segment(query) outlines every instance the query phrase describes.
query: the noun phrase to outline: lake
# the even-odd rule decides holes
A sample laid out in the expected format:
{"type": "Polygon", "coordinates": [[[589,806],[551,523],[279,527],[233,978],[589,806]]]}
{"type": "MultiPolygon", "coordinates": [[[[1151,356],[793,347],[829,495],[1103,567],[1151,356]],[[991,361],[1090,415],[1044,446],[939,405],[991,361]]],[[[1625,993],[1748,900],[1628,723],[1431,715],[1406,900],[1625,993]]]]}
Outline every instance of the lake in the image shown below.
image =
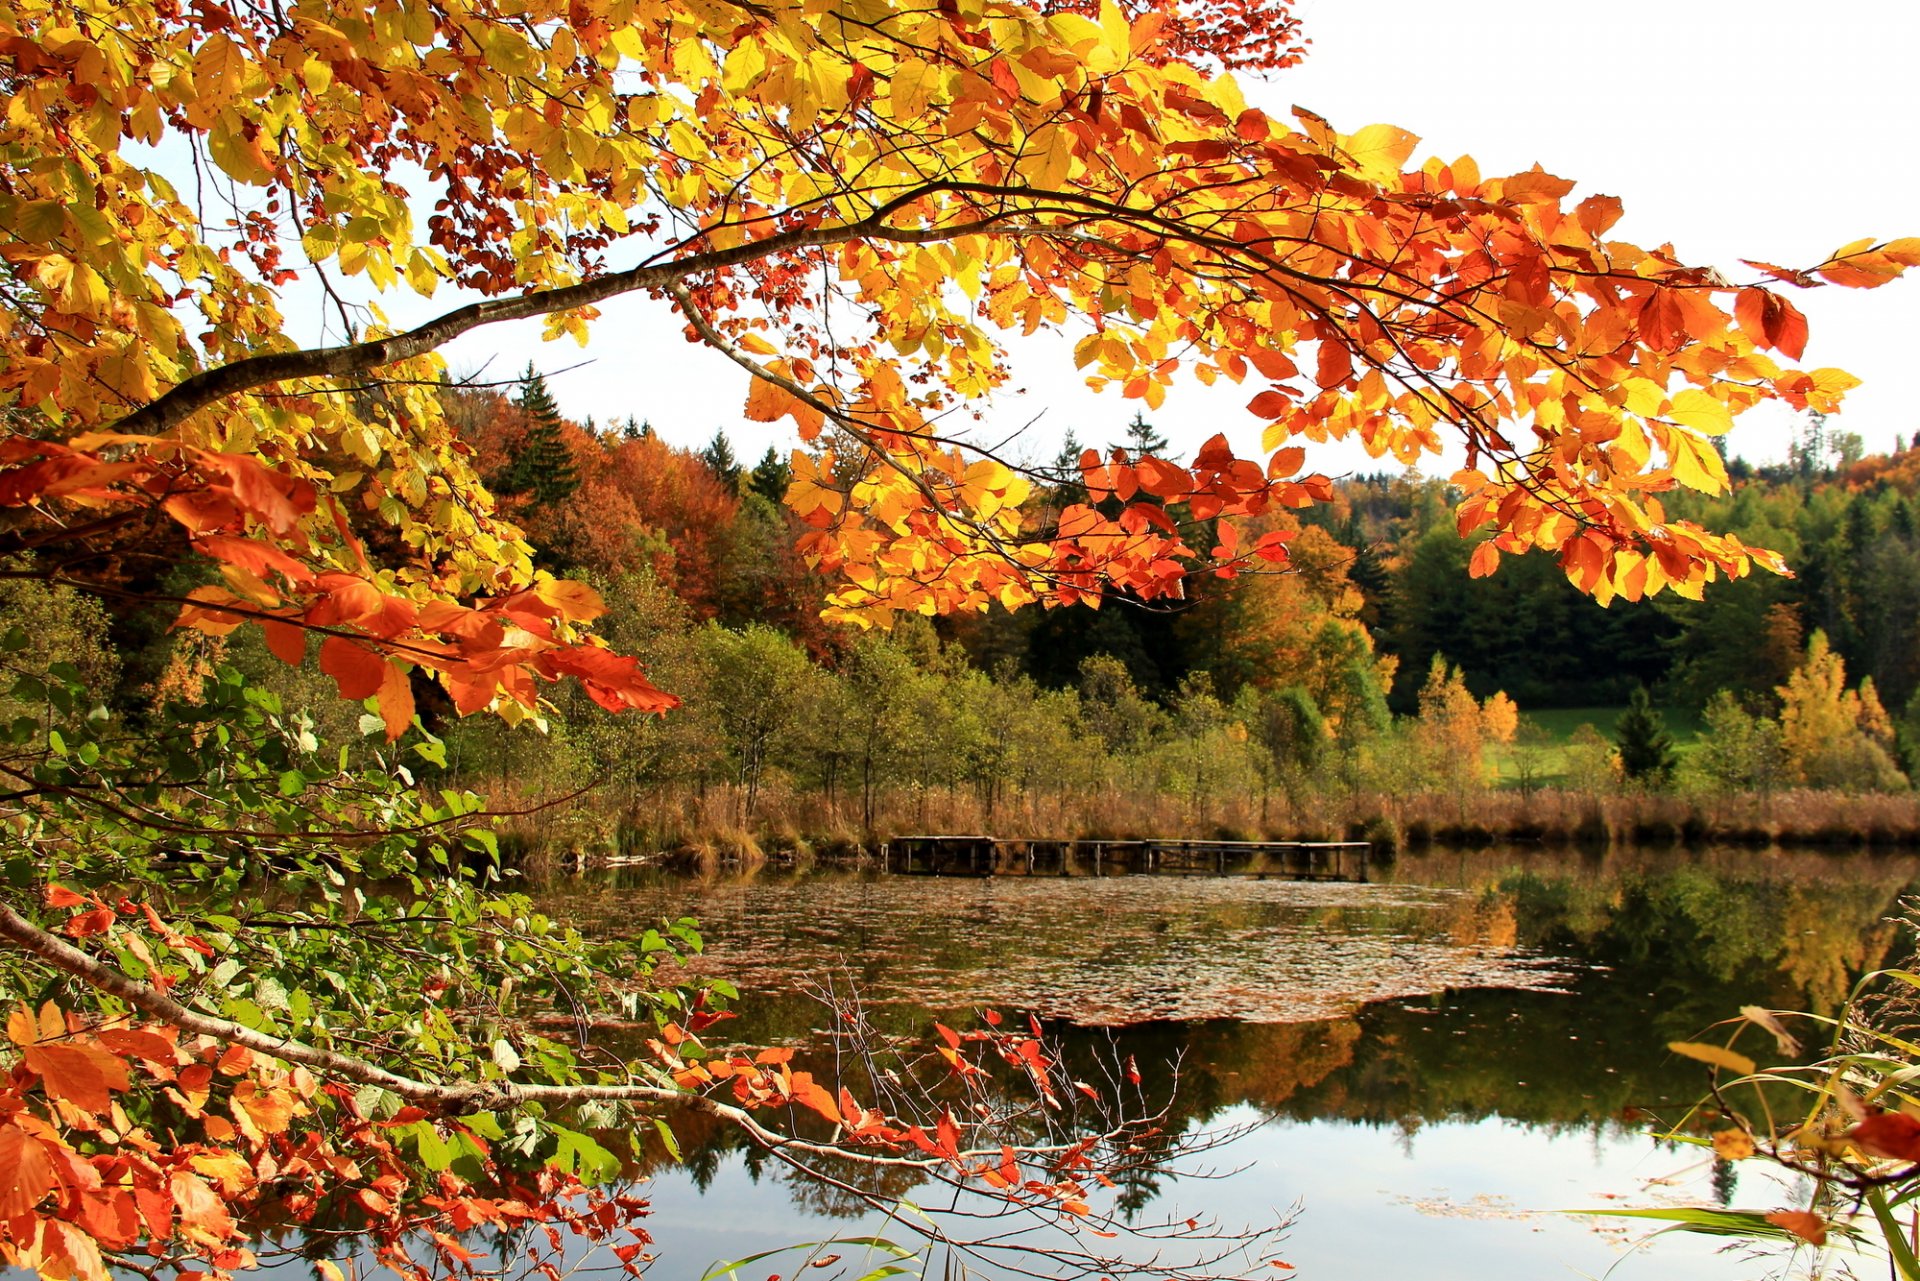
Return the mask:
{"type": "MultiPolygon", "coordinates": [[[[1569,1217],[1556,1211],[1685,1202],[1775,1209],[1803,1195],[1751,1162],[1732,1167],[1650,1138],[1657,1119],[1677,1120],[1704,1091],[1703,1069],[1666,1051],[1668,1040],[1696,1038],[1749,1003],[1784,1009],[1833,1007],[1858,975],[1905,953],[1898,901],[1920,878],[1913,859],[1736,850],[1708,852],[1485,852],[1407,857],[1366,885],[1200,877],[970,879],[775,872],[694,880],[623,870],[543,882],[538,894],[549,908],[600,932],[634,932],[666,915],[698,917],[709,948],[696,967],[741,987],[740,1021],[719,1025],[707,1039],[808,1046],[828,1020],[810,985],[858,995],[879,1032],[924,1037],[935,1021],[975,1028],[981,1009],[1033,1015],[1086,1061],[1137,1062],[1146,1092],[1173,1092],[1169,1128],[1189,1137],[1248,1130],[1204,1161],[1217,1177],[1160,1177],[1118,1190],[1143,1220],[1203,1215],[1234,1225],[1293,1217],[1279,1254],[1303,1276],[1455,1278],[1613,1276],[1619,1281],[1757,1276],[1778,1268],[1709,1239],[1673,1234],[1629,1253],[1646,1232],[1629,1221],[1569,1217]]],[[[694,1281],[713,1263],[800,1241],[890,1230],[712,1132],[687,1127],[685,1163],[654,1169],[655,1276],[694,1281]]],[[[790,1258],[741,1269],[740,1281],[791,1272],[790,1258]]]]}

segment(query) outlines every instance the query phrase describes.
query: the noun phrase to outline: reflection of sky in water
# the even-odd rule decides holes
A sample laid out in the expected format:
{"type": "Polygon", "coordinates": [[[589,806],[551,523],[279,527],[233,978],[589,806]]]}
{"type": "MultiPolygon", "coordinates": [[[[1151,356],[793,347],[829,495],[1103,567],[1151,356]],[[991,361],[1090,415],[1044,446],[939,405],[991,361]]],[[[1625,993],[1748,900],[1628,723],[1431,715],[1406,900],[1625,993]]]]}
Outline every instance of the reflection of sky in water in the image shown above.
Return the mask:
{"type": "Polygon", "coordinates": [[[1556,987],[1566,974],[1515,944],[1512,929],[1462,891],[1374,885],[1163,877],[1061,880],[1050,878],[831,880],[802,885],[756,882],[690,892],[687,886],[568,898],[563,911],[611,930],[664,913],[697,916],[710,948],[699,969],[728,977],[747,993],[792,990],[798,976],[844,973],[869,1002],[941,1009],[992,1004],[1087,1026],[1125,1025],[1164,1019],[1226,1018],[1246,1022],[1295,1022],[1339,1016],[1365,1003],[1450,989],[1556,987]]]}
{"type": "MultiPolygon", "coordinates": [[[[1780,1274],[1780,1260],[1725,1252],[1722,1240],[1671,1233],[1640,1254],[1626,1249],[1659,1225],[1563,1216],[1553,1210],[1713,1202],[1709,1166],[1614,1119],[1625,1104],[1672,1106],[1695,1096],[1700,1078],[1660,1049],[1765,992],[1774,963],[1748,957],[1724,991],[1671,964],[1702,952],[1701,939],[1656,928],[1646,957],[1618,970],[1528,944],[1510,895],[1457,889],[1172,877],[1095,879],[767,878],[741,882],[616,884],[598,877],[551,883],[540,895],[553,910],[598,932],[632,935],[663,917],[696,916],[710,946],[698,968],[734,980],[744,995],[741,1035],[800,1041],[821,1012],[790,994],[830,975],[917,1032],[931,1011],[1029,1010],[1082,1027],[1134,1027],[1115,1036],[1147,1056],[1187,1049],[1186,1093],[1209,1129],[1253,1118],[1248,1099],[1285,1116],[1206,1159],[1239,1171],[1224,1179],[1165,1181],[1144,1214],[1266,1224],[1298,1203],[1299,1218],[1279,1252],[1298,1272],[1259,1269],[1257,1276],[1431,1281],[1598,1277],[1621,1281],[1727,1281],[1780,1274]]],[[[713,1262],[824,1237],[876,1233],[907,1239],[898,1228],[811,1211],[772,1164],[756,1184],[738,1152],[723,1154],[705,1195],[679,1169],[663,1169],[649,1189],[660,1281],[697,1281],[713,1262]]],[[[1863,911],[1839,914],[1812,951],[1844,970],[1833,949],[1882,916],[1910,869],[1855,890],[1863,911]]],[[[1733,919],[1742,938],[1766,920],[1743,910],[1797,900],[1801,890],[1751,885],[1709,901],[1708,920],[1733,919]]],[[[790,1255],[741,1270],[740,1281],[853,1281],[869,1269],[846,1249],[840,1265],[812,1271],[790,1255]]],[[[1740,1166],[1736,1205],[1767,1210],[1805,1201],[1752,1164],[1740,1166]]],[[[1824,887],[1832,869],[1821,862],[1810,884],[1824,887]]]]}
{"type": "MultiPolygon", "coordinates": [[[[1220,1164],[1244,1168],[1230,1178],[1173,1184],[1148,1208],[1149,1215],[1206,1214],[1228,1223],[1266,1223],[1298,1202],[1300,1215],[1277,1253],[1298,1271],[1264,1273],[1313,1281],[1496,1281],[1599,1277],[1613,1267],[1612,1281],[1732,1281],[1777,1272],[1778,1258],[1766,1263],[1723,1250],[1724,1241],[1675,1233],[1630,1254],[1627,1247],[1660,1225],[1560,1215],[1556,1210],[1708,1201],[1709,1170],[1687,1150],[1658,1149],[1642,1135],[1617,1130],[1548,1132],[1504,1122],[1433,1123],[1410,1135],[1389,1127],[1320,1121],[1266,1125],[1218,1155],[1220,1164]]],[[[906,1236],[877,1218],[862,1221],[803,1216],[783,1183],[771,1175],[754,1184],[737,1156],[727,1159],[704,1198],[684,1175],[666,1172],[652,1185],[658,1278],[697,1279],[711,1263],[793,1243],[846,1235],[906,1236]]],[[[1743,1200],[1788,1205],[1789,1195],[1743,1170],[1743,1200]]],[[[741,1271],[741,1281],[762,1281],[772,1271],[792,1276],[788,1258],[741,1271]]],[[[1216,1120],[1226,1125],[1252,1115],[1237,1111],[1216,1120]]],[[[828,1281],[838,1268],[812,1274],[828,1281]]]]}

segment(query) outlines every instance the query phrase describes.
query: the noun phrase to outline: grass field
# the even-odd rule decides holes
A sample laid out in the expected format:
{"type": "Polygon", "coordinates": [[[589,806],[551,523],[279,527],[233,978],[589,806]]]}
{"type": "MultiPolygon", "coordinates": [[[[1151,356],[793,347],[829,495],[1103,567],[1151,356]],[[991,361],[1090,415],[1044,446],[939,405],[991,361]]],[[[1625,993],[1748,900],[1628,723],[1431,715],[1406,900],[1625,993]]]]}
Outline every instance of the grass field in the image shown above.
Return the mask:
{"type": "MultiPolygon", "coordinates": [[[[1539,754],[1535,767],[1539,783],[1555,787],[1565,782],[1568,771],[1567,747],[1581,724],[1591,725],[1611,742],[1615,724],[1627,707],[1615,706],[1523,710],[1522,717],[1540,726],[1546,732],[1547,742],[1534,750],[1539,754]]],[[[1697,714],[1662,709],[1668,733],[1674,740],[1677,754],[1683,758],[1695,747],[1700,729],[1697,714]]],[[[1496,774],[1498,787],[1517,786],[1521,751],[1528,750],[1511,745],[1497,745],[1487,752],[1488,765],[1496,774]]]]}

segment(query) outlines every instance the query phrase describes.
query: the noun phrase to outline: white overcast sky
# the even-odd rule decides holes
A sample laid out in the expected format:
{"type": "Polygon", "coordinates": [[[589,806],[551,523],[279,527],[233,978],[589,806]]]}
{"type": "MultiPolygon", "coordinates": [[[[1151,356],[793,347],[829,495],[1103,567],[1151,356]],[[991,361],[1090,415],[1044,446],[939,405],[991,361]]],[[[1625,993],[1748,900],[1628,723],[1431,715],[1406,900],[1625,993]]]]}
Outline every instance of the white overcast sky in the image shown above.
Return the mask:
{"type": "MultiPolygon", "coordinates": [[[[1578,5],[1558,0],[1301,0],[1299,10],[1314,45],[1304,65],[1248,87],[1252,100],[1281,115],[1295,102],[1319,112],[1345,133],[1375,121],[1397,124],[1422,136],[1419,156],[1472,154],[1488,176],[1536,164],[1581,183],[1574,200],[1592,192],[1621,196],[1628,212],[1614,234],[1647,245],[1671,241],[1684,261],[1719,265],[1738,281],[1752,277],[1739,258],[1806,266],[1856,238],[1920,235],[1920,162],[1913,139],[1920,122],[1920,4],[1848,0],[1787,4],[1766,0],[1622,0],[1578,5]]],[[[721,357],[683,342],[677,325],[653,303],[612,304],[584,353],[569,340],[543,345],[533,324],[481,329],[447,351],[455,369],[511,374],[531,360],[545,371],[589,361],[550,383],[568,415],[607,423],[636,413],[677,444],[700,445],[724,427],[744,460],[795,443],[791,431],[741,421],[747,376],[721,357]]],[[[1860,433],[1873,452],[1920,431],[1920,379],[1911,347],[1920,330],[1920,276],[1868,292],[1826,287],[1796,294],[1813,331],[1803,364],[1842,366],[1864,379],[1835,426],[1860,433]]],[[[1046,458],[1069,427],[1091,444],[1114,440],[1138,403],[1088,392],[1059,341],[1032,340],[1014,349],[1021,394],[998,397],[975,430],[986,442],[1035,420],[1017,453],[1046,458]]],[[[1208,389],[1180,383],[1151,418],[1186,451],[1219,429],[1247,452],[1258,448],[1259,425],[1242,408],[1254,388],[1208,389]]],[[[1794,416],[1767,406],[1744,417],[1729,440],[1733,451],[1757,462],[1783,457],[1794,416]]],[[[1348,447],[1310,455],[1310,465],[1333,472],[1369,467],[1362,452],[1348,447]]]]}

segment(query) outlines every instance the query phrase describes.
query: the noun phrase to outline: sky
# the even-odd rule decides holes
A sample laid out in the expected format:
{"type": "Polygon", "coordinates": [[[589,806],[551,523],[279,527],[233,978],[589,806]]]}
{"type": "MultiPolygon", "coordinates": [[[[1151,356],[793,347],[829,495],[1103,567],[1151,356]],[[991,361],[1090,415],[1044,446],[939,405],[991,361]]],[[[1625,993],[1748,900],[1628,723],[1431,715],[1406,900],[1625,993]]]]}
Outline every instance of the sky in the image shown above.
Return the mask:
{"type": "MultiPolygon", "coordinates": [[[[1755,278],[1742,257],[1803,267],[1856,239],[1920,235],[1920,170],[1912,134],[1920,120],[1920,4],[1840,0],[1790,6],[1765,0],[1621,0],[1585,6],[1554,0],[1299,0],[1297,10],[1313,43],[1305,64],[1247,86],[1249,100],[1282,116],[1296,103],[1318,112],[1344,133],[1381,121],[1422,135],[1416,157],[1472,155],[1488,176],[1541,166],[1580,183],[1572,201],[1597,192],[1622,197],[1627,213],[1613,234],[1646,246],[1672,242],[1684,262],[1718,265],[1736,282],[1755,278]]],[[[534,362],[569,416],[607,423],[638,415],[676,444],[699,445],[723,428],[743,460],[798,443],[790,428],[743,421],[747,376],[723,357],[684,342],[678,323],[655,302],[627,299],[607,306],[586,351],[567,340],[544,345],[534,323],[483,328],[446,350],[454,370],[505,378],[534,362]]],[[[1920,432],[1920,372],[1909,348],[1920,333],[1920,278],[1865,291],[1825,287],[1794,294],[1812,328],[1803,366],[1839,365],[1863,379],[1832,428],[1859,433],[1872,453],[1920,432]]],[[[1014,453],[1048,459],[1068,429],[1090,444],[1117,440],[1140,403],[1089,391],[1071,364],[1065,339],[1015,340],[1013,367],[1021,393],[997,395],[972,430],[983,444],[1020,432],[1014,453]]],[[[1208,387],[1179,383],[1150,418],[1186,453],[1217,430],[1250,454],[1258,449],[1260,424],[1243,409],[1254,387],[1208,387]]],[[[1742,417],[1728,441],[1732,452],[1757,462],[1783,459],[1798,419],[1782,407],[1764,406],[1742,417]]],[[[1354,445],[1320,447],[1308,465],[1331,473],[1382,468],[1354,445]]]]}

